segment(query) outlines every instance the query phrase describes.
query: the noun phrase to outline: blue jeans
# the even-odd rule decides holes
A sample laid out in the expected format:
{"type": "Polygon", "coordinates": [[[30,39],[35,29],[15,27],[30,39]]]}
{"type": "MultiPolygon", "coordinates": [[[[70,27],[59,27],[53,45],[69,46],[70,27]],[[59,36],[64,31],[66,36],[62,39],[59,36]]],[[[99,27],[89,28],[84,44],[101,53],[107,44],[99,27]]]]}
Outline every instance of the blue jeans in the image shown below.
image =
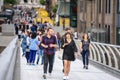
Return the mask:
{"type": "Polygon", "coordinates": [[[37,62],[36,62],[38,65],[40,58],[41,56],[41,64],[45,63],[44,62],[43,55],[43,50],[39,49],[38,52],[37,62]]]}
{"type": "Polygon", "coordinates": [[[84,66],[89,64],[89,54],[90,54],[89,50],[83,50],[82,53],[83,64],[84,66]]]}
{"type": "Polygon", "coordinates": [[[21,45],[23,53],[22,55],[24,56],[26,53],[26,49],[27,45],[25,44],[23,44],[21,45]]]}
{"type": "Polygon", "coordinates": [[[37,50],[30,50],[30,58],[29,56],[30,63],[34,63],[35,62],[36,54],[37,50]]]}

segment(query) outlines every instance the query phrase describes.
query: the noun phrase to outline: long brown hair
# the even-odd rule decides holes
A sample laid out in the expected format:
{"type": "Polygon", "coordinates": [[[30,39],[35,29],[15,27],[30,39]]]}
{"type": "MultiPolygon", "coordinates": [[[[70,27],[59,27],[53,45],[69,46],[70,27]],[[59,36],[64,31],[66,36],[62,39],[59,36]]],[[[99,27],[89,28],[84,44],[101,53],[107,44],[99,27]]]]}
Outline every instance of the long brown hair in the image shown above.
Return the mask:
{"type": "Polygon", "coordinates": [[[72,35],[70,32],[66,32],[68,33],[65,33],[65,39],[67,34],[68,35],[69,33],[71,40],[72,38],[73,40],[72,35]]]}
{"type": "Polygon", "coordinates": [[[82,37],[84,41],[84,36],[87,35],[87,36],[88,41],[89,39],[88,33],[84,33],[82,37]]]}

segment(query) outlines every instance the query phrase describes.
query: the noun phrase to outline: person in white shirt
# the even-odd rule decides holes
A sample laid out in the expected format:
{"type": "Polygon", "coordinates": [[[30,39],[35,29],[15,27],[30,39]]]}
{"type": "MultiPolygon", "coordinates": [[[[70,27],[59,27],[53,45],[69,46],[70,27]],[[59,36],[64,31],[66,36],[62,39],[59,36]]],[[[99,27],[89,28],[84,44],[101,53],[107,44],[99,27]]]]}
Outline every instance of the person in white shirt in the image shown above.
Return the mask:
{"type": "Polygon", "coordinates": [[[20,28],[18,31],[18,39],[21,40],[22,30],[20,28]]]}
{"type": "Polygon", "coordinates": [[[74,33],[74,39],[78,39],[78,32],[76,30],[74,33]]]}

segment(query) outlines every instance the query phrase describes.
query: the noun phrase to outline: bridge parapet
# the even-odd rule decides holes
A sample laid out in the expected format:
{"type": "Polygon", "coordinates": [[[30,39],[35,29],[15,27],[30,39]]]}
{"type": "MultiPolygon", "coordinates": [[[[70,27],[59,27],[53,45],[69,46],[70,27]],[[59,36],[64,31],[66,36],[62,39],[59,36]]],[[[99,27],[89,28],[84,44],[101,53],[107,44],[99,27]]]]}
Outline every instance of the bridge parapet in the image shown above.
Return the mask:
{"type": "Polygon", "coordinates": [[[13,80],[12,77],[13,79],[13,75],[15,63],[16,56],[17,52],[16,54],[17,48],[17,44],[16,46],[17,41],[17,37],[10,42],[10,43],[4,50],[0,55],[0,80],[13,80]]]}

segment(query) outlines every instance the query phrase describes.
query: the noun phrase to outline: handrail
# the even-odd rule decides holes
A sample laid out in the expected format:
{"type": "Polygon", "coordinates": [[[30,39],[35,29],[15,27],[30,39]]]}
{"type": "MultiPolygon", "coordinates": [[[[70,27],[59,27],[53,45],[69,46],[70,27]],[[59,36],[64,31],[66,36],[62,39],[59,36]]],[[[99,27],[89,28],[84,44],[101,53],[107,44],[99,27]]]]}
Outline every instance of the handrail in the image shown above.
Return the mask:
{"type": "MultiPolygon", "coordinates": [[[[95,42],[91,41],[91,43],[103,45],[106,46],[104,45],[109,46],[119,48],[120,48],[120,46],[119,45],[115,45],[104,43],[95,42]]],[[[78,41],[82,41],[80,40],[75,40],[78,41]]]]}
{"type": "Polygon", "coordinates": [[[3,51],[0,55],[0,80],[12,80],[14,69],[15,61],[16,57],[16,53],[17,47],[16,49],[17,45],[16,47],[17,39],[17,37],[10,42],[10,43],[3,51]]]}
{"type": "MultiPolygon", "coordinates": [[[[119,72],[120,70],[120,46],[116,45],[101,43],[95,42],[91,42],[90,55],[90,59],[97,62],[107,66],[118,70],[119,72]]],[[[75,40],[76,43],[79,50],[79,45],[81,40],[75,40]]]]}

